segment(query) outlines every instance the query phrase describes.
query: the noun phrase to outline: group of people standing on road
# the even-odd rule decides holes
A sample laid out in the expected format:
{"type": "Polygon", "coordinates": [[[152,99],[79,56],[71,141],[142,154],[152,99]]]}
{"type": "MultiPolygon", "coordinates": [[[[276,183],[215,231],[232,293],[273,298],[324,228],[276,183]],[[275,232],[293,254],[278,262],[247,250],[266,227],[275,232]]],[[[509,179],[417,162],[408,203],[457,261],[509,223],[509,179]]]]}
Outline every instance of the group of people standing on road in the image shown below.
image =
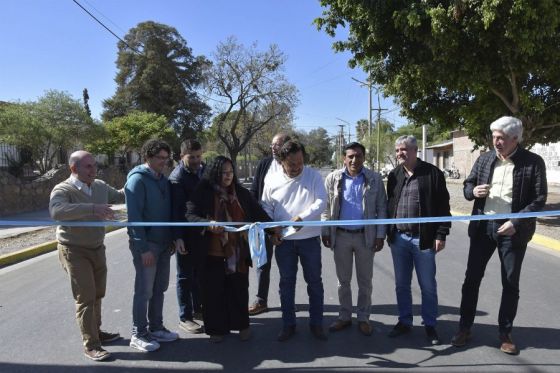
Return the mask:
{"type": "MultiPolygon", "coordinates": [[[[364,166],[365,147],[357,142],[347,144],[343,151],[344,167],[329,174],[324,181],[317,171],[305,165],[305,146],[282,132],[272,138],[272,156],[260,161],[250,191],[242,187],[236,176],[233,162],[225,156],[218,156],[206,165],[202,163],[202,146],[197,140],[185,140],[181,146],[181,160],[167,179],[162,173],[171,153],[169,145],[159,140],[149,140],[142,148],[143,163],[129,172],[124,190],[119,191],[96,179],[95,158],[85,151],[74,152],[70,158],[71,177],[52,189],[50,211],[53,218],[60,221],[94,221],[113,218],[110,204],[126,198],[129,222],[137,224],[127,227],[135,272],[131,347],[143,351],[156,351],[162,342],[178,340],[178,334],[165,328],[163,320],[163,302],[169,281],[171,256],[176,252],[179,326],[186,333],[208,333],[210,342],[218,343],[232,331],[239,331],[239,339],[246,342],[251,336],[249,317],[267,311],[271,263],[274,254],[280,275],[279,289],[282,315],[282,325],[277,340],[288,341],[296,332],[295,286],[300,261],[309,299],[309,326],[311,334],[319,340],[327,340],[323,322],[324,298],[321,243],[332,250],[338,282],[339,312],[337,318],[328,328],[331,333],[352,326],[353,305],[351,283],[354,265],[358,284],[357,319],[358,330],[367,337],[374,333],[370,323],[374,255],[388,242],[393,260],[398,320],[388,337],[397,337],[411,332],[413,323],[411,282],[414,269],[421,289],[421,316],[429,343],[436,345],[441,343],[437,330],[438,304],[436,273],[436,254],[444,249],[451,226],[450,221],[418,223],[418,218],[450,216],[450,199],[443,173],[436,167],[417,158],[418,147],[414,136],[401,136],[394,142],[398,165],[390,173],[385,188],[381,175],[364,166]],[[252,265],[247,233],[225,228],[216,222],[248,222],[293,221],[293,226],[267,229],[265,265],[257,268],[257,297],[249,304],[249,269],[252,265]],[[164,224],[171,221],[203,223],[199,226],[169,227],[164,224]],[[390,224],[364,224],[361,220],[393,219],[390,224]],[[331,222],[322,227],[297,224],[317,220],[331,222]]],[[[464,197],[474,201],[472,215],[489,215],[539,211],[544,207],[547,195],[545,164],[541,157],[522,148],[522,123],[514,117],[501,117],[490,125],[494,149],[479,156],[464,184],[464,197]]],[[[496,248],[499,254],[503,290],[498,318],[500,350],[511,355],[519,351],[512,339],[511,332],[518,305],[520,272],[527,245],[535,231],[536,219],[514,217],[495,219],[490,217],[469,223],[470,247],[460,306],[459,330],[450,343],[463,347],[471,337],[481,281],[488,262],[496,248]]],[[[69,275],[86,357],[103,361],[111,355],[102,346],[121,337],[101,330],[101,300],[105,293],[107,268],[105,258],[104,227],[60,226],[57,230],[59,256],[63,267],[69,275]]]]}

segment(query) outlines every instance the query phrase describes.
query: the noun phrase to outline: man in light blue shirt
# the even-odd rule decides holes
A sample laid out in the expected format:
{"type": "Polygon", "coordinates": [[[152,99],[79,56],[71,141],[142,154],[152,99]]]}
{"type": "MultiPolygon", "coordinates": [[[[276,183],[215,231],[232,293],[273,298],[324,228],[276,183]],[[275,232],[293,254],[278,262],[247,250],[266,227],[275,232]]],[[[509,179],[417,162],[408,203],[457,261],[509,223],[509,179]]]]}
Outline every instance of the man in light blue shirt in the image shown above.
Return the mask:
{"type": "MultiPolygon", "coordinates": [[[[386,229],[384,225],[325,226],[322,231],[322,243],[333,250],[338,282],[338,292],[340,305],[339,318],[328,328],[332,332],[339,331],[351,325],[352,311],[352,298],[351,283],[353,261],[355,257],[358,288],[357,317],[359,330],[366,336],[372,335],[372,328],[369,321],[371,309],[373,262],[374,254],[383,248],[386,229]]],[[[348,220],[383,219],[387,217],[387,198],[381,175],[363,166],[365,155],[365,148],[360,144],[355,142],[346,145],[343,151],[344,161],[344,167],[329,174],[326,179],[325,186],[328,194],[327,207],[322,215],[322,220],[348,220]]]]}

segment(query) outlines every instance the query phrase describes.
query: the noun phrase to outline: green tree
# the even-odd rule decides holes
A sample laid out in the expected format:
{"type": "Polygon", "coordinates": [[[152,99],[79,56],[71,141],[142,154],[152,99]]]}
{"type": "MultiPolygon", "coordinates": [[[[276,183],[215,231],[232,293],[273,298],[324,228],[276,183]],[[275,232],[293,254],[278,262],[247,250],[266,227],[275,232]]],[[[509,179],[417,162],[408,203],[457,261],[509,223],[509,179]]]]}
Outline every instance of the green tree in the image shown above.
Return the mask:
{"type": "Polygon", "coordinates": [[[88,115],[90,118],[91,116],[91,111],[89,105],[89,94],[87,88],[84,88],[82,93],[83,97],[83,101],[84,109],[88,115]]]}
{"type": "Polygon", "coordinates": [[[251,153],[255,155],[260,158],[272,155],[270,145],[275,134],[282,132],[285,133],[290,134],[294,133],[294,128],[292,122],[287,122],[283,120],[275,120],[272,124],[268,125],[256,133],[248,145],[251,149],[251,153]]]}
{"type": "Polygon", "coordinates": [[[369,125],[369,121],[366,119],[361,119],[356,122],[356,128],[355,128],[358,141],[358,142],[365,138],[369,133],[368,129],[369,125]]]}
{"type": "Polygon", "coordinates": [[[297,131],[296,136],[302,143],[305,147],[308,159],[305,161],[309,164],[316,167],[323,167],[331,164],[331,159],[334,148],[330,137],[325,129],[320,127],[307,132],[303,131],[297,131]]]}
{"type": "Polygon", "coordinates": [[[157,138],[165,140],[172,144],[174,143],[177,137],[173,129],[169,127],[167,120],[164,116],[145,112],[135,111],[125,115],[114,119],[97,128],[98,133],[95,140],[89,143],[86,148],[94,153],[117,154],[125,160],[130,168],[128,153],[133,152],[139,152],[144,142],[152,138],[157,138]]]}
{"type": "Polygon", "coordinates": [[[524,143],[529,146],[537,142],[546,143],[560,139],[560,66],[557,62],[560,58],[560,7],[557,0],[546,0],[531,2],[523,0],[458,0],[445,2],[418,0],[404,1],[364,0],[321,0],[321,5],[325,8],[322,17],[315,19],[316,26],[334,37],[339,26],[346,26],[349,33],[348,39],[335,41],[333,46],[336,51],[348,50],[354,55],[349,65],[363,67],[373,82],[382,86],[385,94],[395,96],[402,108],[402,113],[416,124],[432,124],[436,130],[465,128],[471,139],[483,147],[489,143],[489,123],[503,114],[519,117],[524,123],[524,143]]]}
{"type": "MultiPolygon", "coordinates": [[[[391,163],[391,157],[394,157],[394,125],[389,121],[381,117],[379,131],[379,143],[378,141],[377,129],[378,123],[377,121],[373,122],[372,125],[371,136],[367,130],[361,139],[360,141],[366,149],[366,155],[365,159],[369,167],[374,167],[377,155],[378,154],[377,149],[379,144],[379,157],[378,164],[375,168],[376,171],[383,167],[385,163],[391,163]]],[[[362,119],[357,122],[357,127],[361,124],[365,124],[365,128],[367,129],[368,121],[364,119],[362,119]]]]}
{"type": "Polygon", "coordinates": [[[104,111],[102,116],[104,120],[110,120],[136,110],[163,115],[182,138],[192,136],[203,128],[209,117],[210,109],[200,98],[196,91],[203,80],[203,72],[208,62],[204,56],[194,56],[186,41],[175,28],[159,23],[148,21],[139,24],[130,30],[124,38],[126,43],[118,42],[118,57],[116,62],[118,70],[116,77],[117,89],[114,96],[103,101],[104,111]]]}
{"type": "Polygon", "coordinates": [[[248,48],[237,42],[235,38],[231,37],[219,44],[213,55],[214,62],[207,76],[207,88],[210,94],[219,99],[216,103],[215,112],[219,114],[213,120],[213,133],[226,147],[231,158],[235,163],[238,155],[255,135],[266,128],[283,123],[290,123],[292,119],[292,111],[297,102],[297,89],[288,82],[283,72],[285,57],[281,51],[273,44],[264,52],[258,51],[255,43],[248,48]]]}
{"type": "Polygon", "coordinates": [[[53,90],[49,90],[36,101],[6,105],[0,111],[0,140],[7,143],[29,151],[29,156],[33,164],[37,165],[39,172],[44,173],[53,167],[56,157],[72,149],[88,136],[93,126],[93,122],[85,110],[81,102],[65,92],[53,90]]]}

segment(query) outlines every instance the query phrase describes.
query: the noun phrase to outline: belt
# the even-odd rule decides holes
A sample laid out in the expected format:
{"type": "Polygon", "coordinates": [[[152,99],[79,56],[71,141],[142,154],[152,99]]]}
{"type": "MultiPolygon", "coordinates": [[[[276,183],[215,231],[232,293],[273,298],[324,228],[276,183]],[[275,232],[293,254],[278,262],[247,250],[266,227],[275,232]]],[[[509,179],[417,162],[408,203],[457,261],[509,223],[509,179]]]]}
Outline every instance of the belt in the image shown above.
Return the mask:
{"type": "Polygon", "coordinates": [[[342,227],[338,227],[335,229],[348,233],[363,233],[365,230],[365,228],[353,229],[347,229],[342,227]]]}

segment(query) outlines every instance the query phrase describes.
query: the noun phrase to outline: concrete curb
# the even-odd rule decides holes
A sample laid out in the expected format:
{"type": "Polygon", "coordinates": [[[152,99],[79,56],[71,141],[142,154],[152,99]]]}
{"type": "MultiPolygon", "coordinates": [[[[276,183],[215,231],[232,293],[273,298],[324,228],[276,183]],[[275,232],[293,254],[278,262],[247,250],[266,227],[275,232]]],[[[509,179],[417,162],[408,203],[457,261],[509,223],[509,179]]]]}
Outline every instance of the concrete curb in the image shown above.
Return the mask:
{"type": "MultiPolygon", "coordinates": [[[[22,249],[12,253],[6,254],[0,256],[0,268],[26,260],[55,250],[57,249],[57,241],[55,240],[33,246],[28,248],[22,249]]],[[[125,227],[116,227],[110,226],[106,228],[106,233],[108,233],[125,227]]]]}
{"type": "MultiPolygon", "coordinates": [[[[535,233],[533,236],[532,240],[530,242],[547,248],[556,251],[560,252],[560,241],[552,238],[535,233]]],[[[451,215],[456,216],[469,215],[471,215],[466,213],[457,211],[451,211],[451,215]]]]}

